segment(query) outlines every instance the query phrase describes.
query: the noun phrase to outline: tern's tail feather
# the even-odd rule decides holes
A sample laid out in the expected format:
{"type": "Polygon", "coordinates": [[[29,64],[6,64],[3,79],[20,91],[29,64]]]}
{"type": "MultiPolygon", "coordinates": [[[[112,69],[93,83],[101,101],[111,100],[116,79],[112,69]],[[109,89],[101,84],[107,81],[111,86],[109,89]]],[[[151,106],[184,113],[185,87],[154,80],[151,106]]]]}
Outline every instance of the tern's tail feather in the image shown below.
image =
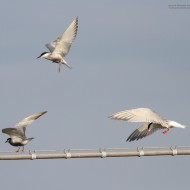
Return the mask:
{"type": "Polygon", "coordinates": [[[29,141],[29,142],[35,138],[32,138],[34,137],[26,139],[29,141]]]}
{"type": "Polygon", "coordinates": [[[178,128],[185,128],[187,126],[181,125],[181,124],[174,121],[168,121],[168,123],[171,127],[178,128]]]}
{"type": "Polygon", "coordinates": [[[66,65],[68,68],[72,69],[72,68],[63,58],[62,64],[66,65]]]}

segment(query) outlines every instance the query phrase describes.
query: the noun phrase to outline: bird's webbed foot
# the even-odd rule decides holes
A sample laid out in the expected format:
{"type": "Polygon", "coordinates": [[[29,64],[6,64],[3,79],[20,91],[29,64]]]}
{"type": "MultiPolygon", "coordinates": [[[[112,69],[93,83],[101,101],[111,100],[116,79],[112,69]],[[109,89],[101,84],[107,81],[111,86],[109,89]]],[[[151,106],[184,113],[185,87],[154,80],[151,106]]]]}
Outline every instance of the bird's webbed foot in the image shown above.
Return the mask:
{"type": "Polygon", "coordinates": [[[171,129],[168,128],[161,133],[165,134],[171,129]]]}

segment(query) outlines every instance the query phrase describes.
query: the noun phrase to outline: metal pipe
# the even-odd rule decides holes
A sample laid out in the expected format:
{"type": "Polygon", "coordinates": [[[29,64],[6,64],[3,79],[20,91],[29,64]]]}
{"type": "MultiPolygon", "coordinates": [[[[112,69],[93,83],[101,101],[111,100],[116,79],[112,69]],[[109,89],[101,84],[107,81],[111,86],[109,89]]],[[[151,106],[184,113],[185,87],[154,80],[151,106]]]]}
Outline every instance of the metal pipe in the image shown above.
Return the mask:
{"type": "Polygon", "coordinates": [[[34,151],[24,151],[26,152],[20,154],[18,153],[14,153],[6,151],[4,151],[5,155],[1,153],[3,153],[3,151],[1,151],[0,156],[0,160],[25,160],[46,159],[57,159],[84,158],[95,158],[116,157],[128,157],[155,156],[167,156],[172,155],[170,156],[181,155],[190,155],[190,149],[189,145],[188,147],[183,146],[183,147],[172,146],[170,147],[161,147],[163,148],[157,147],[152,148],[150,147],[138,147],[134,149],[130,148],[110,148],[88,149],[69,149],[54,151],[44,151],[46,150],[40,151],[42,152],[36,150],[34,151]]]}

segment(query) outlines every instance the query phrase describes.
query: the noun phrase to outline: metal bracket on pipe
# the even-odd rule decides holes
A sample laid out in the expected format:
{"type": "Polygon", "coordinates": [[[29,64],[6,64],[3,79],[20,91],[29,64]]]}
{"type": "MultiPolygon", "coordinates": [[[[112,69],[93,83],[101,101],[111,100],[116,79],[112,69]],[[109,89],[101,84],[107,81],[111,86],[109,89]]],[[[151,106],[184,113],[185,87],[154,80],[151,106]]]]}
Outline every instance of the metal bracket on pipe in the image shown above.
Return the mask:
{"type": "Polygon", "coordinates": [[[32,158],[32,160],[36,159],[36,154],[31,154],[32,156],[31,160],[32,158]]]}
{"type": "Polygon", "coordinates": [[[173,147],[171,145],[170,149],[172,150],[173,156],[177,155],[178,154],[177,150],[177,146],[173,147]]]}
{"type": "Polygon", "coordinates": [[[139,152],[139,157],[144,156],[144,148],[142,146],[141,148],[137,147],[137,151],[139,152]]]}
{"type": "Polygon", "coordinates": [[[35,160],[37,157],[35,150],[34,149],[34,153],[30,153],[32,152],[29,150],[29,154],[31,154],[31,160],[35,160]]]}
{"type": "Polygon", "coordinates": [[[71,158],[72,154],[71,156],[70,149],[64,149],[64,153],[66,154],[66,159],[71,158]]]}
{"type": "Polygon", "coordinates": [[[107,156],[107,152],[106,154],[105,148],[103,149],[100,148],[99,150],[101,154],[102,152],[101,158],[106,158],[107,156]]]}

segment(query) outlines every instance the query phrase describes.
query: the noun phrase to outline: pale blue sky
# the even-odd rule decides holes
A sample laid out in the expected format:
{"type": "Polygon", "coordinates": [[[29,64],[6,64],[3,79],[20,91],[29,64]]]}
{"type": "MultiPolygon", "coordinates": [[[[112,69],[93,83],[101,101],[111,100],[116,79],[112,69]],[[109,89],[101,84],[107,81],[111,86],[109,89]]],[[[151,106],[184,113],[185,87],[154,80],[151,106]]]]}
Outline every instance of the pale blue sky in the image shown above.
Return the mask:
{"type": "MultiPolygon", "coordinates": [[[[63,1],[59,0],[52,1],[46,0],[28,2],[23,0],[17,1],[2,1],[0,8],[0,21],[1,25],[0,36],[1,45],[0,70],[0,92],[1,117],[0,122],[1,128],[12,127],[16,122],[33,113],[46,110],[49,112],[27,128],[27,137],[36,137],[24,148],[29,149],[99,148],[111,147],[163,146],[178,145],[190,145],[189,104],[190,91],[189,86],[190,76],[189,51],[190,37],[190,9],[185,10],[169,9],[167,5],[183,1],[155,1],[145,0],[141,1],[105,0],[90,1],[84,0],[77,1],[67,0],[63,1]],[[173,129],[165,136],[160,131],[149,137],[137,142],[126,143],[126,139],[139,124],[111,120],[107,117],[114,112],[137,107],[150,107],[165,117],[188,126],[185,130],[173,129]],[[79,19],[79,28],[77,37],[66,60],[74,68],[71,70],[63,66],[58,74],[58,66],[44,59],[35,59],[47,48],[43,45],[54,39],[63,32],[77,15],[79,19]]],[[[8,190],[14,188],[33,190],[31,189],[89,189],[94,190],[99,188],[112,190],[119,189],[170,189],[176,190],[189,188],[189,160],[188,156],[170,157],[118,158],[95,159],[47,160],[23,161],[0,161],[1,169],[0,175],[1,181],[1,188],[8,190]]],[[[8,136],[0,134],[1,150],[13,150],[16,148],[4,143],[8,136]]]]}

